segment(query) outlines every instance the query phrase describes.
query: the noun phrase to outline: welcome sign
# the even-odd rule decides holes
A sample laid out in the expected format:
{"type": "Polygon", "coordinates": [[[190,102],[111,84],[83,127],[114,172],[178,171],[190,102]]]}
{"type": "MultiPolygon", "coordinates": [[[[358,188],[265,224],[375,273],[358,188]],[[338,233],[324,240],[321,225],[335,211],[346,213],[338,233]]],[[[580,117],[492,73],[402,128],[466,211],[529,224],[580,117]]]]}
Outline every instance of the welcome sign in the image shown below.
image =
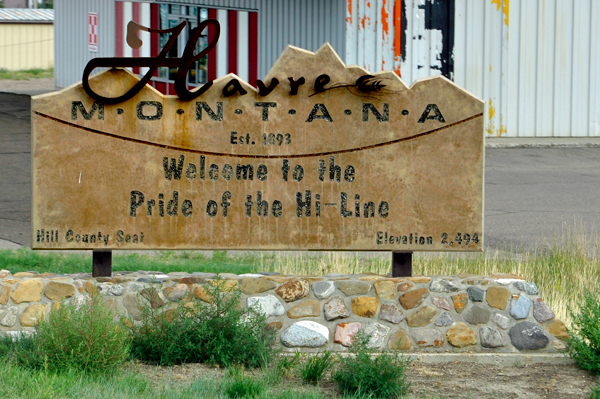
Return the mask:
{"type": "Polygon", "coordinates": [[[257,89],[231,74],[188,94],[188,98],[164,96],[125,69],[110,69],[59,92],[32,98],[33,150],[33,249],[227,249],[302,250],[470,251],[482,250],[483,214],[483,102],[442,77],[423,79],[408,87],[391,71],[371,75],[362,68],[346,66],[327,43],[315,53],[292,47],[286,49],[257,89]]]}

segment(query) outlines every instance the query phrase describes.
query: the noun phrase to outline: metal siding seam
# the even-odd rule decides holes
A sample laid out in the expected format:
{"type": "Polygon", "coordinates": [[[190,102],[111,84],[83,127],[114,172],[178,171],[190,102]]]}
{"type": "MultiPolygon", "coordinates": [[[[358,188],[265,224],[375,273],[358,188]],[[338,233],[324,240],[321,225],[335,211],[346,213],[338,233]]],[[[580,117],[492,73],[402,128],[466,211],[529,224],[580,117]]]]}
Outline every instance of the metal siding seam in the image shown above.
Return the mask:
{"type": "Polygon", "coordinates": [[[578,43],[574,47],[573,64],[573,77],[571,97],[571,124],[570,129],[573,135],[578,136],[590,136],[589,124],[590,112],[589,106],[590,100],[590,92],[589,92],[591,80],[589,65],[591,56],[590,52],[591,14],[591,5],[589,0],[583,0],[578,2],[574,3],[573,18],[580,16],[579,23],[573,22],[573,44],[578,43]]]}
{"type": "Polygon", "coordinates": [[[504,121],[507,136],[516,138],[519,134],[518,123],[519,125],[519,104],[520,80],[519,76],[520,58],[519,59],[520,51],[520,20],[521,14],[519,13],[521,0],[513,0],[512,7],[509,11],[509,23],[507,36],[508,42],[508,53],[507,57],[508,63],[508,73],[504,78],[503,86],[507,86],[508,92],[506,97],[507,107],[506,119],[504,121]]]}
{"type": "MultiPolygon", "coordinates": [[[[589,68],[590,74],[590,110],[592,110],[589,121],[590,127],[589,136],[600,136],[600,80],[595,72],[600,69],[600,42],[599,38],[600,34],[599,24],[591,24],[590,35],[590,64],[589,68]]],[[[600,3],[593,1],[591,5],[590,15],[591,21],[596,21],[600,20],[600,3]]]]}

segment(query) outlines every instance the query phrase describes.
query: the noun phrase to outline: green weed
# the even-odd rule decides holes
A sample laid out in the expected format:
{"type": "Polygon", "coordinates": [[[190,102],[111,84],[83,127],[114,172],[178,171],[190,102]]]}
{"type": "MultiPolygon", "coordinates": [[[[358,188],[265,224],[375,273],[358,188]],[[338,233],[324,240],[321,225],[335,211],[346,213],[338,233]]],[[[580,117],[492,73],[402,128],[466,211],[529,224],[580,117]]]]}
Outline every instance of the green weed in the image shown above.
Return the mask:
{"type": "Polygon", "coordinates": [[[379,398],[392,398],[405,396],[411,384],[407,380],[406,371],[410,363],[409,359],[396,352],[383,352],[372,357],[368,350],[369,336],[360,331],[353,338],[353,343],[350,349],[351,356],[339,357],[339,365],[333,376],[341,392],[345,395],[355,395],[379,398]]]}
{"type": "Polygon", "coordinates": [[[584,295],[584,301],[580,306],[578,312],[571,312],[572,322],[572,329],[569,330],[570,336],[567,347],[569,355],[576,363],[581,368],[595,374],[600,374],[600,297],[587,291],[584,295]]]}
{"type": "Polygon", "coordinates": [[[310,356],[301,368],[300,371],[302,379],[305,382],[316,384],[322,380],[326,372],[330,370],[334,364],[335,360],[330,351],[325,351],[324,353],[310,356]]]}

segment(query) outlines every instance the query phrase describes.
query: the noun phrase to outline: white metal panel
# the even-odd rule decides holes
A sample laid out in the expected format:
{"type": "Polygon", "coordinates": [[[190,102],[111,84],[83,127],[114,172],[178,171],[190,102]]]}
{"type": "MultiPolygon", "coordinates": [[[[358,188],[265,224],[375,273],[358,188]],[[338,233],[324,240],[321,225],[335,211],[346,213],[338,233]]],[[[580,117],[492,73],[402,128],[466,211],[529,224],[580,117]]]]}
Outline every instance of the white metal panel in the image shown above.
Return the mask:
{"type": "Polygon", "coordinates": [[[242,11],[237,12],[238,20],[238,37],[237,60],[237,75],[247,83],[249,79],[248,73],[249,63],[249,38],[248,34],[249,26],[249,17],[248,12],[242,11]]]}

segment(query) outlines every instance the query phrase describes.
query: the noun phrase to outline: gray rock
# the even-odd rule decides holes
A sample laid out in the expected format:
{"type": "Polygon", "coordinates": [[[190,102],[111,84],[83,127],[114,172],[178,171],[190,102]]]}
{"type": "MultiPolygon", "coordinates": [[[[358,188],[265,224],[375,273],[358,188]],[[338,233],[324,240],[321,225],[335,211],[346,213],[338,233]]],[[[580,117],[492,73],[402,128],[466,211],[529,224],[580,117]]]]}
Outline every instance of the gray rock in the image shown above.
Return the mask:
{"type": "Polygon", "coordinates": [[[105,295],[120,296],[125,292],[125,290],[124,286],[119,284],[105,283],[100,283],[96,285],[98,286],[97,287],[100,292],[105,295]]]}
{"type": "Polygon", "coordinates": [[[346,318],[350,316],[350,313],[344,301],[341,297],[337,296],[324,304],[323,308],[324,316],[325,320],[329,321],[334,320],[340,318],[346,318]]]}
{"type": "Polygon", "coordinates": [[[471,286],[467,288],[467,291],[469,299],[473,302],[482,302],[484,298],[484,292],[481,288],[471,286]]]}
{"type": "Polygon", "coordinates": [[[433,324],[439,327],[444,327],[452,325],[454,321],[453,320],[451,316],[448,312],[444,312],[433,324]]]}
{"type": "Polygon", "coordinates": [[[390,331],[390,328],[381,324],[374,322],[368,322],[363,328],[364,333],[370,337],[367,347],[372,349],[379,348],[384,345],[386,337],[387,337],[390,331]]]}
{"type": "Polygon", "coordinates": [[[498,313],[496,313],[493,318],[493,320],[497,325],[503,329],[507,329],[511,320],[508,317],[498,313]]]}
{"type": "Polygon", "coordinates": [[[167,281],[169,279],[167,278],[146,277],[140,277],[142,278],[137,278],[136,281],[140,283],[161,283],[161,284],[167,281]]]}
{"type": "Polygon", "coordinates": [[[512,345],[516,347],[519,350],[536,350],[544,348],[549,344],[549,340],[540,326],[532,322],[524,321],[516,324],[509,330],[509,334],[512,345]]]}
{"type": "Polygon", "coordinates": [[[265,296],[256,296],[247,298],[247,302],[248,308],[254,309],[257,312],[263,313],[267,318],[273,316],[280,316],[285,314],[285,310],[283,306],[279,300],[275,296],[271,295],[267,295],[265,296]]]}
{"type": "Polygon", "coordinates": [[[16,320],[18,309],[16,306],[2,306],[0,309],[0,324],[7,327],[12,327],[16,322],[16,320]]]}
{"type": "Polygon", "coordinates": [[[489,322],[491,316],[491,312],[488,307],[480,304],[476,304],[468,309],[463,313],[463,319],[469,323],[474,325],[481,324],[485,324],[489,322]]]}
{"type": "Polygon", "coordinates": [[[142,317],[142,310],[140,306],[140,302],[137,296],[131,295],[126,295],[123,300],[122,304],[125,308],[130,318],[136,321],[141,321],[142,317]]]}
{"type": "Polygon", "coordinates": [[[316,298],[321,299],[326,299],[335,292],[335,286],[333,282],[327,281],[320,281],[312,284],[312,289],[314,294],[316,298]]]}
{"type": "Polygon", "coordinates": [[[516,319],[524,319],[528,317],[531,306],[531,300],[525,295],[522,294],[517,298],[512,297],[511,302],[510,314],[516,319]]]}
{"type": "Polygon", "coordinates": [[[439,347],[443,346],[445,342],[444,335],[442,332],[436,329],[426,328],[419,329],[415,329],[410,333],[415,342],[417,342],[417,345],[421,347],[439,347]]]}
{"type": "Polygon", "coordinates": [[[287,347],[312,347],[310,348],[320,347],[328,343],[329,335],[329,331],[327,327],[312,321],[301,321],[291,325],[282,333],[280,338],[283,345],[287,347]]]}
{"type": "Polygon", "coordinates": [[[495,328],[485,326],[480,328],[479,333],[481,346],[487,348],[494,348],[507,346],[507,344],[504,340],[499,330],[495,328]]]}
{"type": "Polygon", "coordinates": [[[435,297],[432,297],[432,303],[437,307],[446,310],[451,310],[451,307],[446,298],[437,296],[433,296],[435,297]]]}
{"type": "Polygon", "coordinates": [[[217,277],[217,275],[216,273],[198,272],[194,272],[190,274],[195,277],[199,277],[209,279],[213,279],[217,277]]]}
{"type": "Polygon", "coordinates": [[[127,284],[129,292],[133,293],[137,293],[141,292],[144,288],[146,288],[148,287],[144,284],[139,283],[135,282],[131,282],[127,284]]]}
{"type": "Polygon", "coordinates": [[[455,292],[459,290],[459,288],[452,282],[448,280],[444,279],[435,279],[433,280],[432,280],[429,287],[430,291],[437,292],[455,292]]]}
{"type": "Polygon", "coordinates": [[[342,291],[342,292],[348,296],[351,296],[359,294],[367,294],[371,288],[371,284],[366,282],[362,281],[342,280],[344,281],[338,281],[335,283],[336,287],[342,291]]]}
{"type": "Polygon", "coordinates": [[[535,301],[533,307],[533,315],[536,320],[541,323],[551,320],[555,318],[555,316],[553,312],[545,302],[540,300],[541,301],[535,301]]]}
{"type": "Polygon", "coordinates": [[[399,323],[404,319],[404,315],[399,307],[393,304],[382,304],[380,308],[379,317],[380,319],[388,321],[395,324],[399,323]]]}
{"type": "Polygon", "coordinates": [[[260,274],[264,276],[270,276],[281,275],[281,273],[279,272],[258,272],[258,274],[260,274]]]}
{"type": "Polygon", "coordinates": [[[538,288],[534,282],[530,282],[530,283],[523,281],[517,281],[513,283],[514,286],[521,291],[524,291],[526,294],[531,295],[537,295],[540,293],[539,292],[538,288]]]}

